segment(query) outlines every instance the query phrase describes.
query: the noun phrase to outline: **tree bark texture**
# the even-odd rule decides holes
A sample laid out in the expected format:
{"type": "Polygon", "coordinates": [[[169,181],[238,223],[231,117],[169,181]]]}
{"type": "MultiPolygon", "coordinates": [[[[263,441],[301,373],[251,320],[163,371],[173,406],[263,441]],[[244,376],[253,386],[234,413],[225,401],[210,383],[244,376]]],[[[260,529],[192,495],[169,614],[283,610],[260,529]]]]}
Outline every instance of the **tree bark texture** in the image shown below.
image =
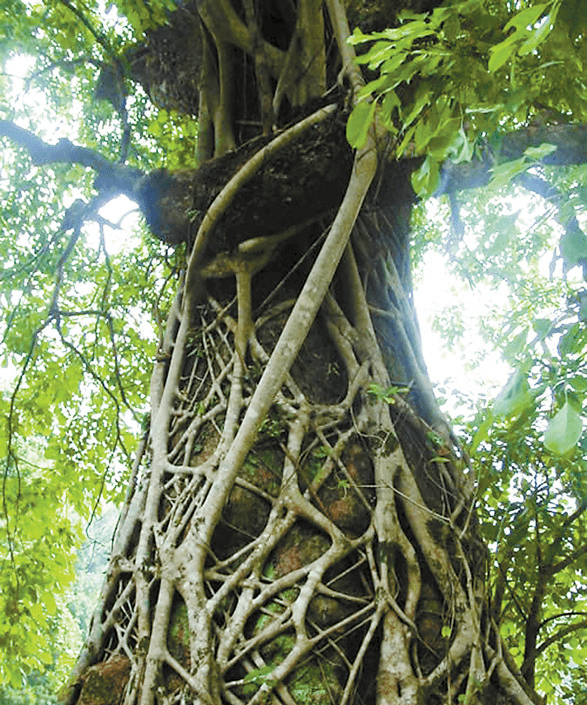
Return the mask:
{"type": "MultiPolygon", "coordinates": [[[[195,89],[173,51],[173,23],[151,37],[150,46],[167,48],[143,66],[153,99],[199,111],[201,168],[191,173],[156,172],[141,183],[142,205],[152,225],[176,241],[188,238],[187,264],[151,379],[151,427],[139,448],[128,498],[121,515],[106,579],[89,638],[65,697],[71,705],[140,704],[375,703],[379,705],[467,702],[528,704],[537,701],[505,653],[485,595],[486,549],[477,536],[473,481],[465,458],[439,410],[423,363],[410,279],[409,220],[415,198],[410,185],[411,163],[388,160],[386,138],[373,130],[364,148],[353,155],[344,138],[345,115],[361,76],[350,62],[345,8],[335,0],[202,1],[181,7],[181,28],[193,43],[195,89]]],[[[370,3],[350,5],[374,22],[370,3]]]]}

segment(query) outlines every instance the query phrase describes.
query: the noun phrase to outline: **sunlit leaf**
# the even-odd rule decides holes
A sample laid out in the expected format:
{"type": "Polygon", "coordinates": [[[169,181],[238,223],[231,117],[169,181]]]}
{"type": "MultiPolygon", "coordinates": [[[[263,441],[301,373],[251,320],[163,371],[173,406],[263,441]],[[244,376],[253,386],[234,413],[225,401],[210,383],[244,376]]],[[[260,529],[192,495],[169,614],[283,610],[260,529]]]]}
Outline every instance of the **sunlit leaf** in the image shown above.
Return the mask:
{"type": "Polygon", "coordinates": [[[523,43],[518,52],[518,54],[522,56],[534,52],[537,48],[546,38],[551,31],[553,24],[552,25],[553,19],[549,16],[547,16],[539,28],[533,31],[528,39],[523,43]]]}
{"type": "Polygon", "coordinates": [[[561,237],[560,244],[561,254],[568,265],[575,265],[581,263],[582,260],[587,260],[587,235],[578,227],[566,229],[561,237]]]}
{"type": "Polygon", "coordinates": [[[518,414],[530,405],[534,399],[534,395],[529,387],[527,374],[519,367],[512,375],[493,403],[493,412],[495,416],[508,416],[518,414]]]}
{"type": "Polygon", "coordinates": [[[564,405],[551,420],[544,435],[544,443],[547,448],[558,455],[563,455],[570,451],[577,443],[582,433],[583,426],[581,417],[568,401],[564,405]]]}
{"type": "Polygon", "coordinates": [[[353,109],[350,115],[347,123],[346,132],[347,139],[350,145],[357,149],[362,149],[366,144],[368,132],[372,122],[375,110],[376,102],[359,101],[353,109]]]}
{"type": "Polygon", "coordinates": [[[489,413],[482,419],[484,420],[479,425],[473,437],[473,439],[468,449],[469,454],[473,456],[482,442],[487,439],[491,427],[493,423],[493,415],[489,413]]]}
{"type": "Polygon", "coordinates": [[[537,4],[522,10],[512,17],[504,27],[504,32],[507,33],[510,29],[514,27],[517,29],[524,29],[535,23],[541,16],[548,5],[549,4],[543,3],[541,4],[537,4]]]}
{"type": "Polygon", "coordinates": [[[414,190],[417,194],[426,195],[432,195],[438,186],[440,175],[440,165],[438,161],[429,155],[425,160],[421,167],[413,173],[411,179],[414,190]]]}
{"type": "Polygon", "coordinates": [[[495,72],[505,64],[514,54],[516,50],[516,46],[511,38],[508,39],[493,47],[491,47],[491,53],[488,64],[488,68],[491,73],[495,72]]]}
{"type": "Polygon", "coordinates": [[[587,329],[579,323],[575,323],[568,329],[560,339],[558,347],[561,355],[572,355],[581,352],[584,346],[587,342],[587,329]]]}

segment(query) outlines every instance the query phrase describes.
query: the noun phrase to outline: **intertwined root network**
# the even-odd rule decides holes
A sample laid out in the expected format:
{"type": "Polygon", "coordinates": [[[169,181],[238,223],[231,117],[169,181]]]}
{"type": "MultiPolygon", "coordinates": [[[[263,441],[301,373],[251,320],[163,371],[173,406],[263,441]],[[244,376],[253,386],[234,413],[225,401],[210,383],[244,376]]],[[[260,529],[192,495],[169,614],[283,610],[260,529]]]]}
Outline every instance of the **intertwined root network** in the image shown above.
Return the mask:
{"type": "MultiPolygon", "coordinates": [[[[367,269],[358,267],[350,246],[341,265],[345,288],[334,283],[289,372],[271,401],[255,436],[241,441],[246,415],[254,413],[258,390],[285,322],[291,317],[296,295],[295,275],[287,274],[257,302],[250,297],[250,282],[236,276],[236,287],[210,285],[208,297],[192,308],[189,329],[183,336],[179,303],[173,310],[153,382],[151,431],[137,458],[134,481],[119,524],[100,609],[95,618],[88,653],[121,669],[121,703],[130,704],[202,702],[261,703],[268,697],[288,705],[312,699],[323,703],[405,702],[406,693],[424,692],[444,681],[448,696],[457,694],[472,674],[478,679],[491,676],[490,624],[481,635],[483,555],[472,536],[469,486],[447,441],[419,416],[410,400],[415,391],[391,385],[365,297],[367,269]]],[[[408,339],[396,330],[407,317],[407,297],[398,296],[399,279],[386,266],[369,266],[369,275],[394,316],[387,332],[396,342],[408,339]]],[[[303,271],[307,249],[288,270],[303,271]]]]}

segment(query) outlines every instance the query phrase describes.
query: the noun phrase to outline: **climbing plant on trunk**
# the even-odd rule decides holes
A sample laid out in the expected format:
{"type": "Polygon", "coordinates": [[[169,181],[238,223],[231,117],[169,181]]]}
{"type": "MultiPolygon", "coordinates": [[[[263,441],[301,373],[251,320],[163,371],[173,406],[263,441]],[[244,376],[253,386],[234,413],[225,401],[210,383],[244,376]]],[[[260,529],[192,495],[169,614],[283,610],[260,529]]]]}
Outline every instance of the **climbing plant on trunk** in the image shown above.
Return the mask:
{"type": "MultiPolygon", "coordinates": [[[[398,24],[396,2],[342,4],[337,0],[261,1],[203,0],[174,7],[164,26],[147,30],[146,41],[103,65],[97,96],[109,99],[121,117],[127,151],[126,92],[131,81],[140,82],[155,104],[198,117],[197,169],[143,171],[99,158],[94,152],[61,142],[49,149],[21,128],[3,123],[0,131],[26,148],[36,162],[73,161],[95,169],[97,190],[125,192],[138,202],[153,233],[166,243],[186,248],[182,274],[157,354],[151,384],[149,425],[137,453],[102,592],[87,642],[63,698],[69,705],[184,703],[376,703],[380,705],[464,702],[534,704],[540,700],[509,656],[490,605],[487,584],[488,554],[477,529],[475,482],[466,456],[437,405],[423,359],[412,293],[410,258],[410,215],[417,198],[411,183],[452,193],[475,178],[474,167],[487,174],[489,148],[473,165],[453,166],[441,180],[440,163],[457,143],[460,159],[469,143],[455,105],[434,119],[434,93],[413,66],[399,79],[390,69],[366,88],[350,39],[348,16],[366,32],[398,24]],[[414,120],[427,104],[439,130],[414,120]],[[435,138],[431,161],[422,157],[435,138]]],[[[563,149],[576,134],[541,126],[502,143],[521,172],[548,152],[523,152],[547,135],[563,149]]],[[[424,52],[431,33],[422,14],[423,30],[409,40],[409,52],[424,52]]],[[[380,66],[372,52],[364,60],[368,80],[380,66]]],[[[429,13],[434,7],[414,2],[412,10],[429,13]]],[[[458,41],[461,31],[453,26],[449,41],[458,41]]],[[[568,161],[583,159],[571,148],[568,161]]],[[[388,43],[381,51],[404,51],[388,43]]]]}
{"type": "MultiPolygon", "coordinates": [[[[409,220],[414,198],[409,179],[415,165],[385,164],[389,140],[374,126],[353,156],[344,139],[345,102],[363,85],[348,39],[349,33],[343,5],[310,0],[297,4],[199,3],[189,16],[199,35],[199,158],[224,160],[234,173],[194,218],[184,206],[182,227],[190,242],[186,267],[152,377],[150,429],[136,463],[136,478],[121,516],[108,575],[70,701],[90,702],[94,680],[114,673],[122,702],[260,703],[273,698],[284,701],[408,703],[468,700],[531,702],[533,697],[507,659],[485,592],[486,551],[476,532],[473,481],[466,462],[435,402],[423,362],[412,298],[409,258],[409,220]],[[239,121],[256,122],[261,136],[237,153],[239,121]],[[301,116],[271,135],[282,111],[301,116]],[[247,96],[236,95],[235,80],[250,88],[247,96]],[[351,91],[335,87],[334,76],[351,91]]],[[[158,174],[141,187],[144,200],[153,206],[154,188],[175,186],[173,174],[158,174]]],[[[169,210],[195,198],[191,179],[185,174],[169,210]]]]}

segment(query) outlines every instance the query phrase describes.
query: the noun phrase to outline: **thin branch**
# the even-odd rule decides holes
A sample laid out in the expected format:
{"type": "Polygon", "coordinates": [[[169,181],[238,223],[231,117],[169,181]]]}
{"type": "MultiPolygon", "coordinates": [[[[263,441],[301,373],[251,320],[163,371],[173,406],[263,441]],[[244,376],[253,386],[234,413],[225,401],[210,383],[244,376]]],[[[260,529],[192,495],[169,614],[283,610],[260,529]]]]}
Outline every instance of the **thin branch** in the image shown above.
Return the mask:
{"type": "Polygon", "coordinates": [[[10,121],[0,120],[0,136],[7,137],[27,150],[34,165],[39,166],[55,163],[79,164],[97,171],[102,179],[102,183],[115,188],[122,193],[133,197],[135,186],[144,173],[141,169],[111,162],[94,150],[76,145],[68,139],[61,139],[55,144],[48,144],[31,132],[10,121]]]}
{"type": "Polygon", "coordinates": [[[556,574],[573,563],[579,558],[587,553],[587,544],[584,544],[570,553],[566,558],[554,564],[551,564],[547,570],[547,574],[549,577],[556,574]]]}
{"type": "Polygon", "coordinates": [[[536,648],[534,658],[538,657],[542,653],[550,646],[572,633],[582,629],[587,629],[587,618],[576,623],[564,626],[558,630],[536,648]]]}
{"type": "Polygon", "coordinates": [[[562,612],[547,618],[540,623],[541,628],[550,622],[555,620],[560,619],[579,616],[587,616],[587,611],[570,611],[568,612],[562,612]]]}
{"type": "Polygon", "coordinates": [[[72,3],[68,0],[58,0],[61,4],[72,12],[77,18],[95,38],[97,42],[101,45],[105,52],[112,60],[117,61],[116,54],[106,36],[106,35],[95,28],[88,18],[72,3]]]}
{"type": "MultiPolygon", "coordinates": [[[[7,447],[4,467],[2,489],[2,503],[6,526],[7,544],[11,563],[15,566],[14,547],[14,538],[16,531],[16,525],[18,521],[20,495],[21,491],[21,479],[18,467],[18,461],[14,447],[16,404],[18,393],[26,376],[26,372],[33,358],[39,335],[50,323],[52,319],[49,317],[36,329],[32,336],[31,343],[10,399],[9,413],[7,419],[7,447]],[[12,464],[16,468],[17,484],[16,510],[14,519],[15,527],[14,534],[10,529],[10,517],[7,500],[7,484],[10,471],[12,464]]],[[[19,584],[18,576],[16,572],[17,586],[17,593],[19,584]]]]}
{"type": "Polygon", "coordinates": [[[548,554],[552,556],[556,555],[564,539],[569,535],[567,530],[575,520],[581,517],[587,508],[587,501],[583,501],[577,508],[577,509],[568,516],[562,524],[559,530],[557,538],[548,546],[548,554]]]}
{"type": "Polygon", "coordinates": [[[558,166],[582,164],[587,162],[587,125],[579,124],[565,124],[542,127],[540,130],[533,127],[507,133],[503,138],[499,154],[487,154],[485,159],[477,158],[469,162],[456,165],[446,161],[442,169],[440,186],[434,195],[437,196],[465,189],[477,188],[488,184],[491,178],[491,169],[495,163],[513,160],[522,157],[526,149],[531,146],[538,146],[543,143],[554,144],[558,149],[541,159],[544,164],[558,166]]]}

